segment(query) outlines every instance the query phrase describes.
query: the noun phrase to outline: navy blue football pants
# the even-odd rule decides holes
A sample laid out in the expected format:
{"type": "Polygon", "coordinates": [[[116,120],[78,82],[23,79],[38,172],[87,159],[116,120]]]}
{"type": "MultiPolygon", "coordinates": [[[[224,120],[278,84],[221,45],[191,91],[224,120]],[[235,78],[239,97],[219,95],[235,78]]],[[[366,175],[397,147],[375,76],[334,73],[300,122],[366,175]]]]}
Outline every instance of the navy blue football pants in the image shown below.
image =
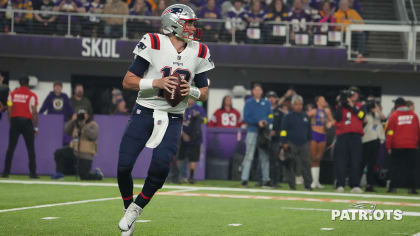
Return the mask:
{"type": "MultiPolygon", "coordinates": [[[[118,182],[121,194],[123,199],[127,199],[132,198],[133,192],[133,182],[131,174],[132,170],[137,158],[151,135],[154,127],[153,110],[137,104],[134,108],[130,119],[126,128],[120,145],[118,165],[118,182]]],[[[163,139],[161,143],[154,149],[152,159],[148,170],[148,174],[143,189],[147,186],[149,195],[153,193],[162,187],[166,179],[170,169],[170,164],[177,150],[177,144],[181,134],[182,122],[182,114],[173,114],[169,113],[169,124],[163,139]]]]}

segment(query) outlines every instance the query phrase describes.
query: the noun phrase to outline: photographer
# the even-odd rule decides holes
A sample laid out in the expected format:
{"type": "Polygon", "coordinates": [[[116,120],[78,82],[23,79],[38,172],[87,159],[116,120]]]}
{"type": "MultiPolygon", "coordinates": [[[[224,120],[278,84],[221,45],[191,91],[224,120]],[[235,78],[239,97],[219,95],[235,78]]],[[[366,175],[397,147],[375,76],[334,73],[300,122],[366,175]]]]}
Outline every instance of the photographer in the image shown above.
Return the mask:
{"type": "Polygon", "coordinates": [[[336,121],[335,125],[336,129],[336,142],[334,152],[334,156],[336,168],[337,188],[337,192],[344,192],[346,174],[348,165],[350,166],[350,185],[352,193],[362,193],[363,191],[360,187],[361,169],[360,171],[362,152],[362,137],[364,133],[363,128],[363,121],[365,117],[365,112],[362,104],[358,102],[360,93],[358,87],[350,87],[349,90],[342,91],[339,97],[339,102],[334,117],[336,121]]]}
{"type": "Polygon", "coordinates": [[[367,181],[366,192],[376,192],[374,188],[375,181],[374,174],[374,167],[376,163],[380,148],[380,144],[385,141],[385,133],[382,124],[382,120],[386,119],[381,110],[378,104],[373,99],[367,101],[366,106],[367,113],[365,119],[364,134],[362,138],[363,148],[363,155],[361,171],[367,166],[367,181]]]}
{"type": "MultiPolygon", "coordinates": [[[[94,156],[97,154],[97,142],[99,130],[98,124],[94,121],[92,119],[86,111],[81,108],[77,113],[73,115],[72,119],[66,123],[64,130],[66,134],[71,135],[73,139],[70,143],[70,147],[73,149],[74,159],[76,162],[78,167],[77,170],[79,175],[82,180],[102,180],[103,175],[100,169],[98,167],[94,172],[90,172],[94,156]]],[[[61,169],[64,169],[63,164],[65,162],[64,157],[56,156],[57,172],[60,172],[61,169]]]]}

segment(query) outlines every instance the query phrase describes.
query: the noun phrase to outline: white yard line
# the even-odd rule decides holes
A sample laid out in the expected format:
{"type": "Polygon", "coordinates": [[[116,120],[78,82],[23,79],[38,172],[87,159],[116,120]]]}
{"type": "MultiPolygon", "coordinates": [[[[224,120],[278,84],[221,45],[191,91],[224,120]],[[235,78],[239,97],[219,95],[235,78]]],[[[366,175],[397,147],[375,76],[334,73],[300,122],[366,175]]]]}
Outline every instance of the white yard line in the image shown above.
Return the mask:
{"type": "Polygon", "coordinates": [[[10,212],[26,210],[31,209],[45,208],[52,207],[70,205],[74,205],[87,203],[96,202],[101,202],[105,201],[121,199],[121,197],[115,197],[113,198],[105,198],[86,200],[76,201],[59,203],[51,204],[47,204],[34,206],[17,208],[8,209],[0,210],[0,213],[10,212]]]}
{"type": "MultiPolygon", "coordinates": [[[[240,188],[218,187],[197,187],[193,186],[171,185],[164,185],[164,189],[177,189],[184,190],[191,189],[194,191],[225,191],[240,192],[263,193],[272,193],[289,194],[302,195],[335,196],[346,196],[350,197],[373,198],[394,199],[415,200],[419,200],[420,202],[420,197],[412,196],[391,195],[369,194],[361,194],[343,193],[327,192],[305,191],[278,190],[272,189],[256,189],[240,188]]],[[[0,183],[29,184],[54,185],[60,185],[83,186],[96,186],[100,187],[104,186],[109,187],[117,187],[116,183],[73,182],[42,181],[12,180],[0,180],[0,183]]],[[[136,189],[144,185],[135,184],[136,189]]]]}
{"type": "MultiPolygon", "coordinates": [[[[304,198],[282,197],[264,196],[242,195],[213,194],[193,193],[186,193],[184,192],[195,191],[191,189],[185,189],[183,190],[179,190],[167,192],[159,192],[158,195],[176,196],[185,197],[201,197],[224,198],[232,198],[247,199],[270,200],[285,200],[308,201],[312,201],[312,199],[304,198]]],[[[46,208],[60,206],[72,205],[83,204],[87,203],[108,201],[122,199],[119,197],[115,197],[111,198],[105,198],[86,200],[58,203],[52,204],[48,204],[26,207],[8,209],[0,210],[0,213],[20,211],[32,209],[46,208]]],[[[307,208],[285,207],[281,207],[281,209],[290,210],[309,211],[331,212],[334,209],[322,208],[307,208]]],[[[409,216],[420,216],[420,212],[410,212],[404,211],[402,215],[409,216]]],[[[390,204],[386,204],[387,202],[381,202],[382,204],[387,205],[395,205],[395,203],[390,204]]],[[[330,202],[329,199],[320,199],[326,202],[330,202]]],[[[351,202],[355,200],[353,200],[346,200],[351,202]]]]}

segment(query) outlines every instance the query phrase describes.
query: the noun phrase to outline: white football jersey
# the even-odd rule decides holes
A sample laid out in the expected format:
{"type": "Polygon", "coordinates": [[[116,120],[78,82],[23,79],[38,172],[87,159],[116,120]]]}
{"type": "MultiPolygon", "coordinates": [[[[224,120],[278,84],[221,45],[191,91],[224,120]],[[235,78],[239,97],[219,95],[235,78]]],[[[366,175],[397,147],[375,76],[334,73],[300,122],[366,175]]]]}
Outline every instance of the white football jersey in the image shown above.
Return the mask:
{"type": "MultiPolygon", "coordinates": [[[[143,79],[158,79],[169,76],[175,72],[179,73],[183,79],[186,79],[190,85],[194,85],[193,77],[197,74],[208,71],[214,68],[214,64],[210,56],[209,48],[204,44],[194,41],[189,42],[184,50],[179,54],[170,41],[169,37],[165,35],[148,33],[144,35],[133,51],[134,54],[143,58],[149,62],[150,64],[144,74],[143,79]]],[[[177,114],[183,114],[187,106],[187,98],[180,102],[176,107],[172,107],[163,97],[163,91],[159,89],[151,89],[149,90],[140,90],[138,94],[137,103],[142,106],[153,109],[155,109],[177,114]]]]}

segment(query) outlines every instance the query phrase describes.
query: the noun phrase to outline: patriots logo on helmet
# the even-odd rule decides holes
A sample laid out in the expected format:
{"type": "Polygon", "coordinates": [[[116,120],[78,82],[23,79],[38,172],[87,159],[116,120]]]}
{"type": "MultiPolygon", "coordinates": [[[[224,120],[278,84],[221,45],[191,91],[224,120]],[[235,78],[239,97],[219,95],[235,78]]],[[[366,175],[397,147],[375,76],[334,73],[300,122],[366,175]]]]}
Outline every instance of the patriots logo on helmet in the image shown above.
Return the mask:
{"type": "Polygon", "coordinates": [[[183,9],[181,8],[171,8],[169,9],[165,12],[162,14],[165,15],[169,13],[177,14],[178,13],[182,13],[183,11],[183,9]]]}

